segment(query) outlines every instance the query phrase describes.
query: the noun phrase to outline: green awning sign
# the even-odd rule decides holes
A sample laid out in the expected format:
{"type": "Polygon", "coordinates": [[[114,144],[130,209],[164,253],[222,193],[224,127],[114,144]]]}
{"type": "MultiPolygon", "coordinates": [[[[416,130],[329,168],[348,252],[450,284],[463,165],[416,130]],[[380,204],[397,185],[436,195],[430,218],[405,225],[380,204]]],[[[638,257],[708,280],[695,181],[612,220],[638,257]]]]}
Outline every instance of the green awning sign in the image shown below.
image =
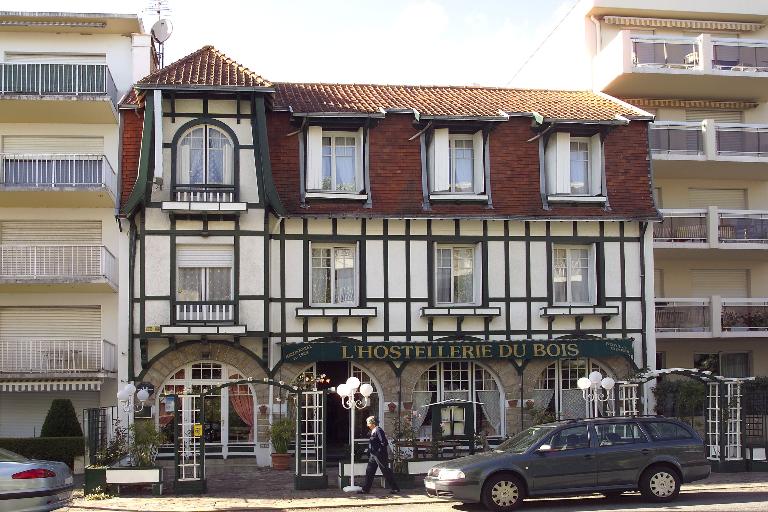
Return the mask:
{"type": "Polygon", "coordinates": [[[547,358],[609,357],[616,356],[632,359],[634,352],[631,339],[560,339],[556,340],[486,341],[388,342],[365,342],[349,341],[333,342],[325,341],[301,343],[286,343],[282,345],[282,360],[287,363],[294,362],[361,360],[395,361],[418,360],[532,359],[547,358]]]}

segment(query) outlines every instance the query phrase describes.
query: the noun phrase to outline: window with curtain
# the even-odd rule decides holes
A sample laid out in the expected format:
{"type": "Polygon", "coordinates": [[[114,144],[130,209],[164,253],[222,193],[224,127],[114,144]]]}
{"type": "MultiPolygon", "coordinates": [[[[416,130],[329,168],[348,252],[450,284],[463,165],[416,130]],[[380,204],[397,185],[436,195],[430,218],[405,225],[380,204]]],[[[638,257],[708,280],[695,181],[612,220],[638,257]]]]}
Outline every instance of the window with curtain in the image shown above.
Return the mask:
{"type": "Polygon", "coordinates": [[[475,248],[464,246],[437,246],[435,254],[435,288],[436,304],[471,304],[475,302],[475,248]]]}
{"type": "Polygon", "coordinates": [[[363,193],[364,189],[363,127],[356,130],[327,130],[320,126],[308,126],[306,133],[305,187],[308,194],[338,194],[342,195],[363,193]]]}
{"type": "Polygon", "coordinates": [[[177,264],[176,299],[180,301],[228,301],[233,299],[233,248],[226,246],[179,246],[177,253],[177,264]]]}
{"type": "Polygon", "coordinates": [[[554,246],[553,251],[553,298],[555,303],[564,304],[591,304],[593,300],[594,274],[592,252],[591,246],[554,246]]]}
{"type": "Polygon", "coordinates": [[[233,183],[234,168],[234,148],[231,140],[222,130],[210,125],[202,125],[192,129],[180,139],[178,150],[177,181],[181,184],[199,185],[212,184],[224,185],[233,183]]]}
{"type": "Polygon", "coordinates": [[[312,303],[317,305],[330,304],[346,304],[351,305],[356,303],[356,261],[356,248],[352,246],[313,246],[311,253],[311,297],[312,303]]]}
{"type": "Polygon", "coordinates": [[[562,419],[569,418],[584,417],[585,411],[585,405],[581,391],[576,384],[579,378],[588,376],[590,372],[598,371],[607,376],[611,374],[595,360],[587,359],[561,359],[550,364],[542,370],[536,381],[532,395],[535,407],[551,412],[557,418],[562,419]]]}
{"type": "Polygon", "coordinates": [[[329,135],[322,138],[322,176],[320,190],[327,191],[352,192],[357,191],[356,178],[356,138],[352,136],[329,135]]]}
{"type": "Polygon", "coordinates": [[[473,192],[474,182],[474,157],[473,140],[471,136],[466,137],[462,136],[451,136],[450,141],[450,159],[449,163],[450,171],[450,192],[463,193],[469,193],[473,192]]]}
{"type": "Polygon", "coordinates": [[[570,193],[576,195],[585,195],[589,193],[590,189],[589,177],[590,171],[590,156],[589,151],[590,143],[589,139],[583,138],[571,138],[570,143],[570,193]]]}

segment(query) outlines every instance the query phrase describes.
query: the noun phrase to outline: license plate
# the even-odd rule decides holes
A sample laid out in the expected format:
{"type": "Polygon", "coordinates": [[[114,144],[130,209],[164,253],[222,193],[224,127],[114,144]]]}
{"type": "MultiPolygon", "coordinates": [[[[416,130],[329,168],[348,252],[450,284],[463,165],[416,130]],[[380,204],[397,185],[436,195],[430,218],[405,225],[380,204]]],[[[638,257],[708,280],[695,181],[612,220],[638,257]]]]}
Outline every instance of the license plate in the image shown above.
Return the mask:
{"type": "Polygon", "coordinates": [[[434,481],[425,481],[425,487],[426,489],[435,490],[436,486],[434,481]]]}

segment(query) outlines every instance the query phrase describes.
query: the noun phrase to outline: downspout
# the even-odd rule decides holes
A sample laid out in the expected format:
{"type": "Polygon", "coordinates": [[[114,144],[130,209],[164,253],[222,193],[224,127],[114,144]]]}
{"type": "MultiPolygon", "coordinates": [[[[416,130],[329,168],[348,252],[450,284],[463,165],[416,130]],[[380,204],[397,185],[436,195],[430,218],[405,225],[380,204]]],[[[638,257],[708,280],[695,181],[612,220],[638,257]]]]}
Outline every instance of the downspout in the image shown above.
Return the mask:
{"type": "Polygon", "coordinates": [[[131,382],[135,380],[134,369],[134,347],[133,324],[134,310],[133,303],[134,281],[136,247],[137,233],[135,221],[135,216],[131,216],[129,220],[130,224],[129,233],[129,268],[128,297],[129,295],[128,328],[128,381],[131,382]]]}

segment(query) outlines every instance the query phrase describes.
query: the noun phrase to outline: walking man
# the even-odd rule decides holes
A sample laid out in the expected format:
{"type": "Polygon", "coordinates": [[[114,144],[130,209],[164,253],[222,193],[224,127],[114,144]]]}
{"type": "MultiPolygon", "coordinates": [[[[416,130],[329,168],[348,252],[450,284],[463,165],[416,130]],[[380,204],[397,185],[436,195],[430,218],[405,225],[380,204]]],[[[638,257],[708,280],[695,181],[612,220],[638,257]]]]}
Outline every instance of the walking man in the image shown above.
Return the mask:
{"type": "Polygon", "coordinates": [[[361,494],[369,494],[378,467],[380,468],[390,490],[391,494],[399,493],[400,489],[394,479],[394,475],[389,467],[388,454],[388,440],[382,428],[378,425],[378,421],[375,416],[371,416],[366,419],[367,427],[371,430],[369,441],[369,461],[366,470],[366,477],[361,494]]]}

